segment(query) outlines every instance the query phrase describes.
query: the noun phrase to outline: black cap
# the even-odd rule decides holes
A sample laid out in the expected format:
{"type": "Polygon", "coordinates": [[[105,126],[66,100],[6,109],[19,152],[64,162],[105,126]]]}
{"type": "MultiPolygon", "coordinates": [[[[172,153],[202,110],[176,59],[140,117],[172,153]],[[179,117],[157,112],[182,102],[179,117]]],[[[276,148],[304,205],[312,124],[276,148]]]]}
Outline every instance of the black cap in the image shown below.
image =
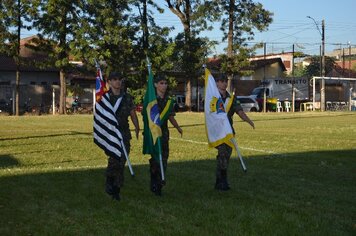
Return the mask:
{"type": "Polygon", "coordinates": [[[123,78],[123,74],[119,72],[111,72],[109,75],[108,80],[110,80],[114,78],[124,79],[123,78]]]}
{"type": "Polygon", "coordinates": [[[215,79],[216,83],[218,81],[228,81],[228,79],[226,75],[225,74],[221,74],[215,77],[215,79]]]}
{"type": "Polygon", "coordinates": [[[158,74],[154,76],[154,83],[158,83],[159,81],[166,80],[167,82],[167,78],[162,74],[158,74]]]}

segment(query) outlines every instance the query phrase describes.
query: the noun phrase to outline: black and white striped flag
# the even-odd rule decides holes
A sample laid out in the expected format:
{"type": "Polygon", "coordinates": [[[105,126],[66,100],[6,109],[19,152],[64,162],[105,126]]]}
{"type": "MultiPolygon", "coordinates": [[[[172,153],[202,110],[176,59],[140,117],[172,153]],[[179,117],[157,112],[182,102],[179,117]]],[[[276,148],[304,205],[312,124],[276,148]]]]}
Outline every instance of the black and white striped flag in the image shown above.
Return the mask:
{"type": "Polygon", "coordinates": [[[96,102],[95,106],[94,121],[94,127],[93,125],[94,133],[94,143],[98,145],[102,149],[103,149],[106,155],[117,158],[127,158],[125,148],[123,142],[121,133],[118,128],[118,122],[115,114],[121,102],[122,97],[118,99],[114,107],[111,104],[109,98],[110,94],[106,93],[102,96],[100,101],[96,102]]]}

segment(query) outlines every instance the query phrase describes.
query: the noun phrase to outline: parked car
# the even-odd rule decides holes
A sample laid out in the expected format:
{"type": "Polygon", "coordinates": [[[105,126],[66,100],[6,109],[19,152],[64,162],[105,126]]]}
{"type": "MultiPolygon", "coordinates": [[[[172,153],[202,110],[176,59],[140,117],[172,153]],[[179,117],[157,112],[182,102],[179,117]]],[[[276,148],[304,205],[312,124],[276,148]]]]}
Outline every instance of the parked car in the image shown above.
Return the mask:
{"type": "Polygon", "coordinates": [[[9,113],[11,110],[11,104],[5,100],[4,99],[0,99],[0,114],[1,112],[5,112],[9,113]]]}
{"type": "Polygon", "coordinates": [[[351,109],[352,111],[356,111],[356,97],[353,97],[351,100],[351,109]]]}
{"type": "Polygon", "coordinates": [[[240,104],[245,112],[255,112],[259,111],[259,107],[258,103],[255,98],[248,96],[236,96],[237,100],[241,103],[240,104]]]}

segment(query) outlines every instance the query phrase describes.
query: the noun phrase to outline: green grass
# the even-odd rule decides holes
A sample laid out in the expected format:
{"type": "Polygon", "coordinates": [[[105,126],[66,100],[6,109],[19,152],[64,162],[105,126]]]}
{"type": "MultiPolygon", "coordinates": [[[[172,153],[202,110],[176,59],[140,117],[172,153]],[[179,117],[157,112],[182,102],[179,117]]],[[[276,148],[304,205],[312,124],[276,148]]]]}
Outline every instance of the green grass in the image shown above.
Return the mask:
{"type": "Polygon", "coordinates": [[[255,130],[235,117],[234,126],[241,151],[248,169],[247,173],[242,172],[239,162],[235,157],[231,160],[228,174],[232,189],[228,192],[214,191],[216,150],[207,148],[203,114],[191,113],[178,113],[176,118],[185,132],[182,139],[175,129],[171,129],[170,156],[167,174],[167,184],[161,197],[154,196],[149,190],[148,156],[142,155],[142,140],[132,140],[131,160],[136,175],[133,179],[125,168],[125,184],[120,202],[113,201],[104,191],[106,156],[92,141],[92,115],[56,116],[0,117],[0,235],[356,235],[356,112],[306,113],[285,113],[249,114],[256,126],[255,130]]]}

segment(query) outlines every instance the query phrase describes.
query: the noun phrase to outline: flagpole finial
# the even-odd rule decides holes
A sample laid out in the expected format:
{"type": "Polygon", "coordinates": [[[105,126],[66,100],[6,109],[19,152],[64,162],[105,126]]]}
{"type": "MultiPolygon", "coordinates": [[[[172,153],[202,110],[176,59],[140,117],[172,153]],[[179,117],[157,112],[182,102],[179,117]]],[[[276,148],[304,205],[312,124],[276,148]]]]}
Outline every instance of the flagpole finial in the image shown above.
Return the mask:
{"type": "Polygon", "coordinates": [[[150,69],[151,68],[151,64],[148,57],[146,57],[147,65],[150,69]]]}
{"type": "Polygon", "coordinates": [[[98,68],[100,67],[98,61],[97,62],[96,58],[94,58],[94,62],[97,69],[98,68]]]}

